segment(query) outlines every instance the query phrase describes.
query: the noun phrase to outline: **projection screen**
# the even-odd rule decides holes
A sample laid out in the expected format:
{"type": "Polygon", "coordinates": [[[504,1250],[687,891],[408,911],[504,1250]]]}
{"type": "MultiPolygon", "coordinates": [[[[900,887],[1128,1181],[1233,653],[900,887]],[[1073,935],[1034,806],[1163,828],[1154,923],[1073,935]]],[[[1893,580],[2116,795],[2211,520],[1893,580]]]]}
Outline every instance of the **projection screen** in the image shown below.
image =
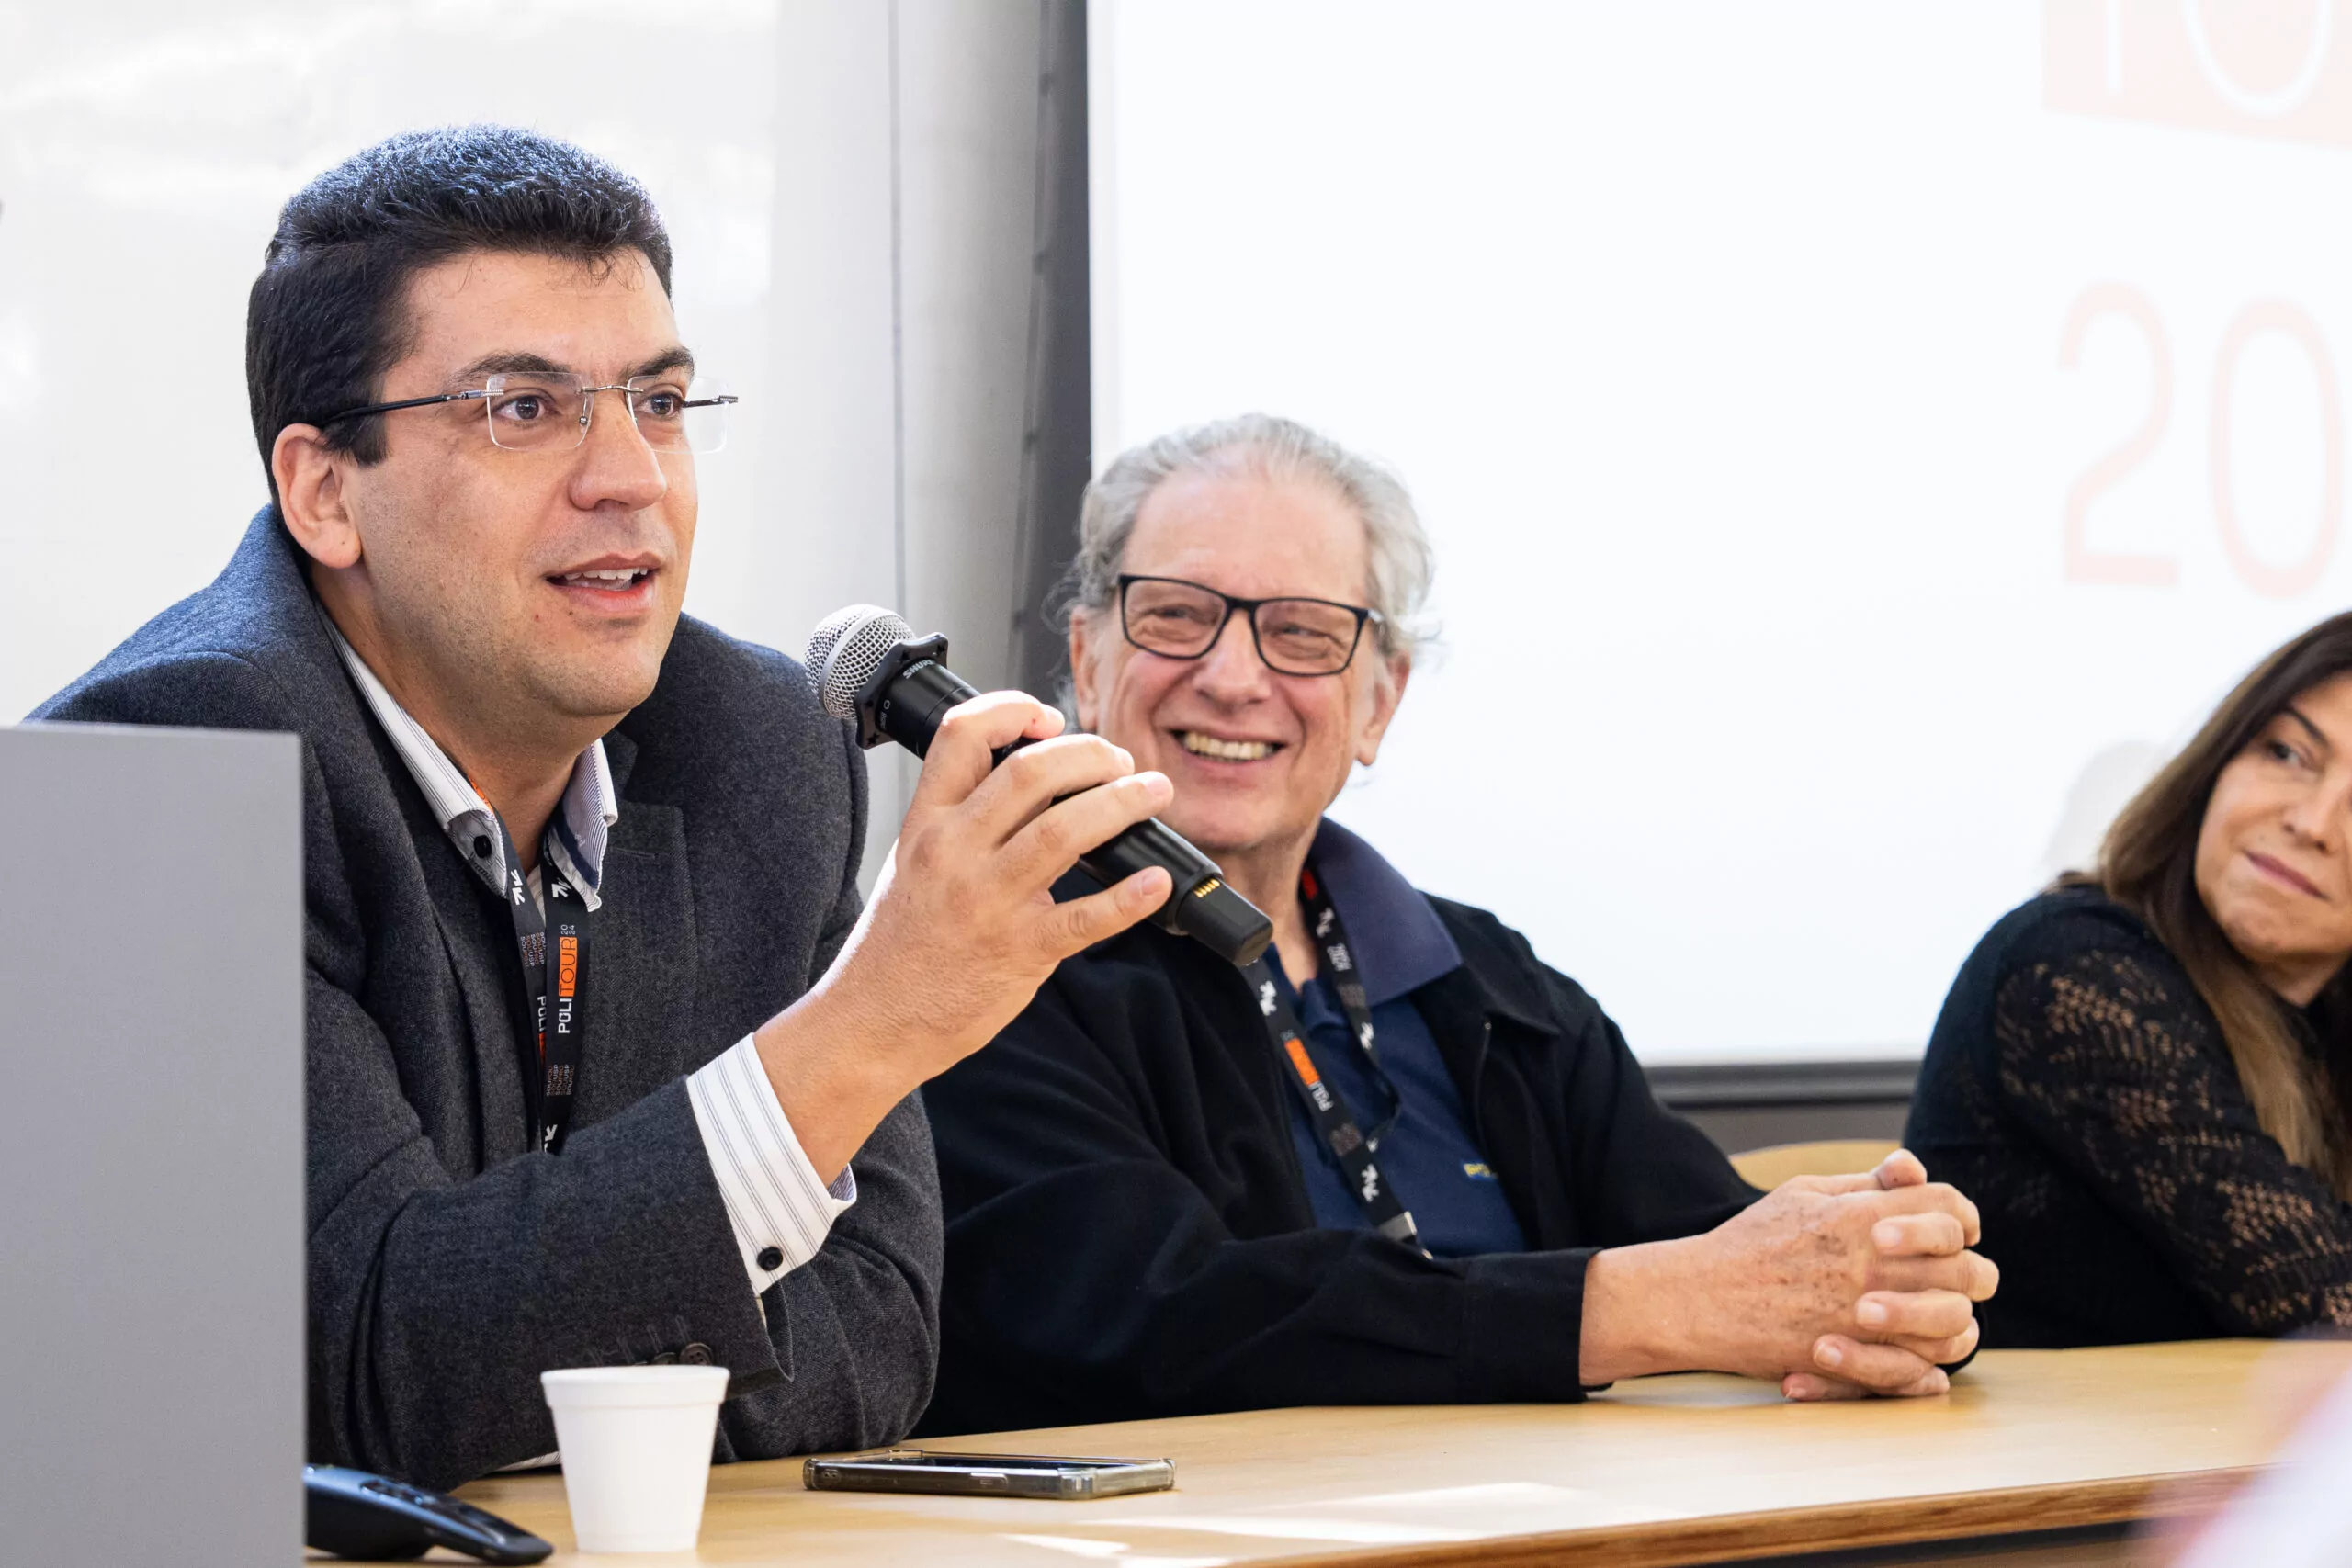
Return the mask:
{"type": "Polygon", "coordinates": [[[1437,550],[1442,652],[1416,671],[1391,743],[1334,808],[1425,888],[1493,908],[1600,999],[1647,1060],[1913,1055],[1957,965],[1991,919],[2091,852],[2110,814],[2266,648],[2345,604],[2352,564],[2341,548],[2346,428],[2338,352],[2352,347],[2352,23],[2331,0],[1969,0],[1909,6],[1804,0],[1449,6],[1213,0],[1096,0],[1091,14],[1095,461],[1174,424],[1258,408],[1301,418],[1392,464],[1417,495],[1437,550]]]}

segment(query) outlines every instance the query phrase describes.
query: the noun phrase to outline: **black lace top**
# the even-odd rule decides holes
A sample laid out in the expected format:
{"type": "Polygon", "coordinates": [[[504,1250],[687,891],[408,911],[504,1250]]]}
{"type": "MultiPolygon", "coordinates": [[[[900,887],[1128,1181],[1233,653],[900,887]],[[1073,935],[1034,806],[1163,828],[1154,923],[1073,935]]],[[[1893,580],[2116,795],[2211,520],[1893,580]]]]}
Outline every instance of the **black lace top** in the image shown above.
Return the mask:
{"type": "Polygon", "coordinates": [[[2176,959],[2138,919],[2093,889],[2071,889],[2037,897],[2001,919],[1969,957],[1947,998],[1928,1049],[1905,1139],[1937,1179],[1953,1182],[1981,1207],[1984,1251],[2003,1270],[1998,1296],[1980,1309],[1985,1347],[2062,1346],[2284,1333],[2318,1325],[2352,1328],[2352,1210],[2259,1128],[2215,1019],[2176,959]]]}

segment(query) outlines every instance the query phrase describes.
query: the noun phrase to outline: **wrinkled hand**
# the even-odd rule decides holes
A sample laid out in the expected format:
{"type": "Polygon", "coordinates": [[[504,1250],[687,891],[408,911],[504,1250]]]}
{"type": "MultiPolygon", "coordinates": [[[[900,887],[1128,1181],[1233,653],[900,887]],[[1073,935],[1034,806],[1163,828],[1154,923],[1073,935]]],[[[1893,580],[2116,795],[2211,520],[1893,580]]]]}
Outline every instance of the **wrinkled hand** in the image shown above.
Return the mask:
{"type": "Polygon", "coordinates": [[[1937,1363],[1962,1360],[1976,1347],[1973,1303],[1992,1296],[1998,1270],[1968,1248],[1980,1235],[1975,1206],[1950,1186],[1928,1183],[1917,1158],[1900,1152],[1867,1176],[1794,1179],[1704,1236],[1600,1252],[1588,1270],[1583,1351],[1585,1379],[1595,1383],[1641,1371],[1702,1369],[1778,1379],[1790,1398],[1940,1393],[1950,1385],[1937,1363]]]}
{"type": "Polygon", "coordinates": [[[1018,1014],[1063,959],[1145,919],[1168,899],[1170,877],[1158,867],[1138,873],[1102,892],[1057,906],[1049,890],[1083,853],[1165,807],[1173,792],[1164,774],[1136,772],[1127,752],[1092,735],[1060,736],[1060,714],[1023,694],[1001,691],[951,708],[934,737],[887,869],[841,953],[808,995],[758,1032],[760,1055],[795,1133],[820,1173],[836,1173],[889,1108],[920,1085],[985,1044],[1018,1014]],[[1036,741],[992,766],[991,751],[1023,737],[1036,741]]]}
{"type": "MultiPolygon", "coordinates": [[[[1867,1296],[1857,1303],[1857,1320],[1865,1334],[1882,1337],[1876,1341],[1907,1350],[1927,1363],[1929,1370],[1905,1387],[1893,1387],[1835,1375],[1843,1368],[1860,1365],[1879,1355],[1854,1337],[1837,1332],[1823,1334],[1814,1346],[1815,1371],[1792,1371],[1781,1381],[1785,1396],[1800,1401],[1859,1397],[1872,1393],[1925,1395],[1946,1392],[1950,1381],[1939,1366],[1965,1359],[1976,1348],[1978,1330],[1973,1316],[1973,1303],[1991,1298],[1997,1287],[1999,1270],[1989,1260],[1967,1252],[1974,1261],[1975,1283],[1982,1291],[1970,1292],[1971,1320],[1964,1340],[1893,1332],[1905,1310],[1901,1303],[1867,1296]]],[[[1922,1163],[1908,1150],[1896,1150],[1870,1173],[1848,1177],[1795,1179],[1813,1190],[1832,1194],[1925,1186],[1928,1178],[1922,1163]]],[[[1883,1258],[1951,1256],[1928,1250],[1924,1244],[1942,1235],[1939,1223],[1929,1215],[1880,1221],[1871,1234],[1883,1258]]],[[[1974,1206],[1962,1197],[1967,1215],[1962,1236],[1962,1246],[1972,1247],[1981,1238],[1974,1206]]],[[[1908,1365],[1896,1362],[1889,1375],[1899,1377],[1908,1365]]]]}

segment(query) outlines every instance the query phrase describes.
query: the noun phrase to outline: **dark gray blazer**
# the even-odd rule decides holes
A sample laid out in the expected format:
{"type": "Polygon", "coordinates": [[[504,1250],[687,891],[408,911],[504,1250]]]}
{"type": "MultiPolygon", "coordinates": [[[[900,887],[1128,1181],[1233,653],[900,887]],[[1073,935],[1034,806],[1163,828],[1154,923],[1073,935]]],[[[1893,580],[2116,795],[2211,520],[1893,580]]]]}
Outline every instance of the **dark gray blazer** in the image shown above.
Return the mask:
{"type": "MultiPolygon", "coordinates": [[[[898,1106],[854,1160],[859,1195],[819,1256],[755,1302],[682,1081],[808,988],[839,950],[860,909],[855,874],[865,828],[865,766],[843,725],[820,715],[794,660],[682,619],[654,694],[605,739],[622,811],[607,852],[573,1130],[560,1156],[528,1152],[506,914],[459,859],[340,663],[289,538],[265,509],[219,580],[153,620],[34,718],[292,731],[303,739],[307,900],[309,1456],[444,1487],[556,1448],[537,1376],[544,1368],[639,1361],[697,1344],[734,1374],[721,1420],[721,1460],[893,1442],[925,1407],[937,1359],[942,1240],[934,1158],[919,1100],[898,1106]]],[[[169,1281],[158,1281],[158,1314],[170,1318],[169,1281]]]]}

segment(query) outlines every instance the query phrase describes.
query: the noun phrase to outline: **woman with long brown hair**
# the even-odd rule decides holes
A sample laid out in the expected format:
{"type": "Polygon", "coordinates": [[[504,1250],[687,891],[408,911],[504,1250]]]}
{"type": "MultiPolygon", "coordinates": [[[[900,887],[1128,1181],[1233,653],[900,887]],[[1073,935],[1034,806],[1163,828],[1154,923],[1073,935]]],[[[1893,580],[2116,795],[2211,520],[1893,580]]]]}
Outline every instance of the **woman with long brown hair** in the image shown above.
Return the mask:
{"type": "Polygon", "coordinates": [[[1983,1215],[1984,1250],[2002,1269],[2001,1294],[1980,1311],[1985,1346],[2057,1346],[2284,1333],[2316,1325],[2352,1327],[2352,613],[2324,621],[2269,655],[2232,692],[2188,746],[2115,818],[2092,873],[2075,872],[1996,924],[1960,971],[1928,1046],[1905,1140],[1933,1171],[1973,1196],[1983,1215]]]}

